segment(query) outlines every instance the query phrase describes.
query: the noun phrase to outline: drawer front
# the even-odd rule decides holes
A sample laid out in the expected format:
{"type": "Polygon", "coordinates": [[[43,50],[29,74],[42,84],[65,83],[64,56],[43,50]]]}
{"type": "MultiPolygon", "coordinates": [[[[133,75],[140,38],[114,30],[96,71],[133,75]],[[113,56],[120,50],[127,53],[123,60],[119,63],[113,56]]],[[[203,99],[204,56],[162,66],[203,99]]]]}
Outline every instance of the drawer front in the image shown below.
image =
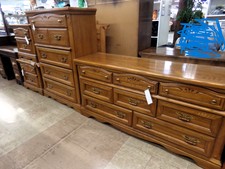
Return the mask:
{"type": "Polygon", "coordinates": [[[66,16],[67,15],[61,15],[53,14],[47,13],[49,14],[40,14],[35,16],[29,17],[29,22],[31,25],[32,28],[34,24],[35,27],[67,27],[66,16]]]}
{"type": "Polygon", "coordinates": [[[191,86],[187,85],[170,83],[160,83],[160,86],[159,95],[176,99],[180,100],[185,101],[203,106],[216,109],[223,110],[225,109],[225,95],[219,94],[213,91],[206,89],[198,87],[191,86]]]}
{"type": "Polygon", "coordinates": [[[113,82],[114,84],[122,86],[131,88],[142,91],[147,90],[145,89],[149,88],[151,93],[156,95],[158,87],[158,82],[150,80],[144,77],[138,75],[128,74],[118,74],[114,73],[113,76],[113,82]]]}
{"type": "Polygon", "coordinates": [[[68,30],[66,29],[48,29],[49,43],[51,45],[63,46],[68,47],[70,46],[69,41],[68,34],[68,30]]]}
{"type": "Polygon", "coordinates": [[[107,102],[111,102],[111,103],[113,102],[112,87],[106,86],[107,85],[102,85],[97,83],[91,82],[87,80],[85,80],[81,78],[80,79],[80,85],[81,91],[82,93],[87,95],[90,96],[94,97],[107,102]]]}
{"type": "Polygon", "coordinates": [[[196,132],[167,123],[145,115],[134,112],[133,125],[133,127],[137,129],[147,133],[153,136],[159,137],[173,144],[177,144],[179,148],[179,149],[191,151],[202,155],[208,157],[210,156],[212,149],[214,145],[214,138],[211,137],[206,135],[201,134],[198,132],[196,132]]]}
{"type": "Polygon", "coordinates": [[[31,41],[28,45],[25,40],[18,40],[16,41],[18,50],[22,52],[33,53],[34,53],[34,50],[32,42],[31,41]]]}
{"type": "Polygon", "coordinates": [[[112,72],[110,72],[106,70],[103,69],[90,66],[79,66],[79,75],[90,78],[95,79],[106,82],[111,83],[112,81],[112,72]]]}
{"type": "Polygon", "coordinates": [[[36,75],[37,74],[36,67],[32,65],[23,63],[21,63],[20,62],[21,68],[24,72],[24,73],[28,72],[29,73],[35,74],[36,75]]]}
{"type": "Polygon", "coordinates": [[[13,30],[15,34],[15,37],[21,37],[26,38],[24,37],[30,38],[29,30],[24,28],[16,28],[13,30]]]}
{"type": "Polygon", "coordinates": [[[206,134],[213,136],[216,136],[221,125],[222,121],[222,117],[218,115],[212,114],[202,111],[186,107],[181,105],[175,104],[169,102],[158,100],[157,118],[178,125],[206,134]]]}
{"type": "Polygon", "coordinates": [[[43,44],[54,45],[68,47],[70,46],[69,42],[68,33],[67,34],[68,30],[66,29],[53,29],[39,28],[35,31],[34,35],[35,43],[43,44]]]}
{"type": "Polygon", "coordinates": [[[10,58],[12,65],[13,69],[15,70],[19,70],[18,65],[16,59],[12,58],[10,58]]]}
{"type": "Polygon", "coordinates": [[[44,80],[44,84],[45,90],[46,90],[53,93],[57,95],[73,102],[76,102],[75,93],[75,88],[65,85],[62,84],[55,81],[50,80],[45,78],[43,78],[44,80]]]}
{"type": "Polygon", "coordinates": [[[19,58],[21,59],[25,59],[30,60],[34,62],[38,62],[37,61],[36,55],[33,55],[19,52],[18,55],[19,58]]]}
{"type": "Polygon", "coordinates": [[[54,49],[45,48],[41,47],[37,47],[38,59],[41,62],[52,64],[54,65],[63,67],[68,68],[72,68],[72,63],[71,52],[69,51],[54,49]]]}
{"type": "Polygon", "coordinates": [[[45,64],[41,63],[40,63],[42,74],[43,77],[51,79],[59,82],[62,83],[72,86],[74,86],[73,74],[72,70],[67,69],[58,67],[45,64]]]}
{"type": "Polygon", "coordinates": [[[157,100],[153,98],[153,103],[150,105],[148,105],[145,97],[143,93],[143,95],[127,91],[114,88],[114,103],[117,105],[128,108],[129,109],[137,111],[151,116],[155,116],[156,112],[156,102],[157,100]]]}
{"type": "Polygon", "coordinates": [[[35,43],[45,44],[49,44],[49,37],[47,29],[43,28],[39,28],[37,29],[36,29],[33,35],[34,35],[34,39],[35,43]]]}
{"type": "Polygon", "coordinates": [[[41,87],[40,86],[37,75],[32,74],[27,72],[24,72],[24,78],[25,82],[26,82],[33,85],[37,87],[41,87]]]}
{"type": "Polygon", "coordinates": [[[132,122],[132,111],[116,106],[112,104],[101,101],[84,95],[83,98],[83,106],[88,109],[103,116],[107,117],[113,120],[124,124],[127,125],[131,126],[132,122]]]}

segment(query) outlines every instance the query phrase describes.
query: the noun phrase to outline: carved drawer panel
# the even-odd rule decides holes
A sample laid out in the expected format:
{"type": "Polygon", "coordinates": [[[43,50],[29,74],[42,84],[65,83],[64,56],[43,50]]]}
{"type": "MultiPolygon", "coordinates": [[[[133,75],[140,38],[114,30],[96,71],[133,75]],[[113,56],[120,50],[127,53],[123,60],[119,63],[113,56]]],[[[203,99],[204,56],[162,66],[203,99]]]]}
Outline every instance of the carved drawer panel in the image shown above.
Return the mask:
{"type": "Polygon", "coordinates": [[[19,52],[18,55],[19,58],[24,59],[30,60],[34,62],[37,62],[36,55],[29,54],[21,52],[19,52]]]}
{"type": "Polygon", "coordinates": [[[176,148],[177,147],[185,151],[190,151],[209,157],[211,153],[212,149],[214,145],[214,138],[211,137],[200,133],[198,132],[193,131],[165,122],[158,120],[155,118],[134,112],[133,117],[133,127],[137,129],[147,133],[153,136],[159,137],[172,144],[177,144],[176,148]]]}
{"type": "Polygon", "coordinates": [[[72,68],[72,65],[71,60],[72,60],[71,56],[71,52],[69,51],[54,49],[47,48],[41,47],[37,47],[38,58],[40,62],[42,62],[52,64],[58,66],[64,67],[67,68],[72,68]]]}
{"type": "Polygon", "coordinates": [[[181,105],[175,104],[169,102],[158,100],[157,118],[162,120],[176,124],[196,131],[199,132],[213,136],[216,136],[220,127],[222,122],[222,118],[221,116],[190,108],[181,105]]]}
{"type": "Polygon", "coordinates": [[[112,87],[106,86],[107,85],[102,85],[97,83],[91,82],[87,80],[85,80],[82,78],[80,78],[80,85],[81,91],[82,93],[99,99],[107,102],[113,102],[112,87]]]}
{"type": "Polygon", "coordinates": [[[32,74],[28,72],[24,72],[24,78],[25,82],[26,82],[33,85],[37,87],[41,87],[40,86],[38,79],[38,76],[34,74],[32,74]]]}
{"type": "Polygon", "coordinates": [[[31,23],[31,26],[34,31],[34,26],[35,28],[38,27],[67,27],[66,16],[67,15],[61,15],[53,14],[47,13],[49,14],[40,14],[35,16],[29,17],[29,23],[31,23]]]}
{"type": "Polygon", "coordinates": [[[15,37],[19,37],[26,38],[24,37],[30,38],[29,30],[24,28],[16,28],[13,30],[15,34],[15,37]]]}
{"type": "Polygon", "coordinates": [[[151,93],[156,95],[158,87],[158,82],[150,80],[144,77],[138,75],[128,74],[118,74],[114,73],[113,76],[113,82],[114,84],[126,87],[128,87],[139,90],[143,91],[148,88],[149,88],[151,93]]]}
{"type": "Polygon", "coordinates": [[[75,92],[75,88],[73,87],[68,86],[49,79],[43,78],[44,80],[44,86],[45,90],[46,90],[57,95],[66,99],[74,102],[76,101],[75,92]]]}
{"type": "Polygon", "coordinates": [[[56,45],[62,47],[60,46],[68,47],[70,46],[69,41],[68,34],[68,30],[66,29],[51,29],[39,28],[35,31],[34,36],[34,38],[36,43],[52,45],[56,45]]]}
{"type": "Polygon", "coordinates": [[[35,53],[32,42],[31,41],[28,45],[27,42],[24,40],[18,40],[16,41],[18,50],[22,52],[25,52],[33,54],[35,53]]]}
{"type": "Polygon", "coordinates": [[[132,122],[132,111],[124,108],[119,107],[115,105],[98,100],[84,95],[83,98],[83,106],[88,109],[103,116],[107,117],[118,122],[131,126],[132,122]]]}
{"type": "Polygon", "coordinates": [[[112,72],[110,72],[106,70],[100,68],[89,66],[79,66],[79,75],[90,78],[100,80],[102,81],[111,83],[112,81],[112,72]]]}
{"type": "Polygon", "coordinates": [[[131,92],[124,90],[114,88],[114,103],[117,105],[133,110],[146,114],[151,116],[155,116],[156,112],[156,99],[153,98],[153,103],[150,105],[148,105],[145,97],[143,93],[143,95],[131,92]]]}
{"type": "Polygon", "coordinates": [[[73,71],[68,69],[58,67],[49,65],[48,64],[40,63],[42,74],[43,77],[51,79],[59,82],[62,83],[72,86],[74,86],[73,73],[73,71]]]}
{"type": "Polygon", "coordinates": [[[23,59],[17,59],[17,60],[20,64],[21,68],[24,72],[24,73],[28,72],[33,74],[37,74],[37,72],[36,68],[34,64],[36,64],[36,63],[29,60],[23,59]]]}
{"type": "Polygon", "coordinates": [[[217,109],[222,110],[224,110],[225,108],[225,95],[219,94],[211,90],[198,87],[180,84],[170,83],[160,83],[160,86],[159,95],[172,98],[197,104],[199,105],[217,109]]]}

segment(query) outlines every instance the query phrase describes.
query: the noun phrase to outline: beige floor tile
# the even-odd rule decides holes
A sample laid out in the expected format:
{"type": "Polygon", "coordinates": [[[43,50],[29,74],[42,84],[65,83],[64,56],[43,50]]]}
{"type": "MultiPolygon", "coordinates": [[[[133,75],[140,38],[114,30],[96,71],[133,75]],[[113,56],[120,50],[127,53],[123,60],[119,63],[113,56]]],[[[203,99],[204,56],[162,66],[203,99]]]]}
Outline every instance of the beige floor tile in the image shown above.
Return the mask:
{"type": "Polygon", "coordinates": [[[147,164],[145,168],[146,169],[187,169],[185,168],[179,168],[170,164],[169,162],[168,164],[168,161],[162,158],[155,156],[157,157],[153,156],[152,157],[147,164]]]}
{"type": "Polygon", "coordinates": [[[143,151],[132,146],[127,145],[129,144],[124,144],[121,148],[115,155],[108,165],[107,165],[105,169],[142,169],[146,166],[147,162],[151,159],[151,155],[148,154],[143,151]]]}
{"type": "Polygon", "coordinates": [[[24,168],[25,169],[55,169],[55,167],[50,164],[47,163],[44,159],[40,158],[39,159],[34,162],[33,162],[24,168]]]}
{"type": "Polygon", "coordinates": [[[44,156],[42,158],[57,169],[99,169],[104,168],[108,162],[108,161],[98,156],[98,155],[88,151],[77,145],[73,143],[69,140],[63,140],[65,141],[60,142],[57,146],[52,149],[44,156]]]}

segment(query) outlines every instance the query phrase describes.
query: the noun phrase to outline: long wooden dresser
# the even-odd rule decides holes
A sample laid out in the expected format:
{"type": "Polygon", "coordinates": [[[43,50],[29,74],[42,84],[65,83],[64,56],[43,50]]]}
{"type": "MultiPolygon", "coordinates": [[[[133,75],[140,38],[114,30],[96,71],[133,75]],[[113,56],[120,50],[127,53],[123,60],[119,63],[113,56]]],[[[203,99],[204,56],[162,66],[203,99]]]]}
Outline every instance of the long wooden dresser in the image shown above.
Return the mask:
{"type": "Polygon", "coordinates": [[[109,123],[123,131],[133,135],[162,145],[173,152],[192,158],[197,164],[205,169],[217,169],[221,168],[221,155],[224,149],[225,135],[225,68],[221,67],[209,66],[174,62],[170,61],[154,60],[149,59],[100,53],[89,55],[74,60],[74,64],[79,74],[82,103],[81,113],[87,116],[92,116],[101,121],[109,123]],[[150,91],[151,96],[153,103],[148,105],[143,91],[150,91]]]}
{"type": "Polygon", "coordinates": [[[62,8],[39,10],[35,10],[26,12],[27,17],[28,15],[28,20],[31,25],[33,35],[38,57],[39,63],[40,61],[41,73],[43,78],[44,88],[44,95],[54,98],[60,102],[76,108],[80,108],[80,98],[77,73],[73,69],[72,59],[83,56],[89,54],[97,52],[96,24],[95,17],[96,9],[92,9],[90,8],[86,9],[70,7],[66,7],[62,8]]]}
{"type": "Polygon", "coordinates": [[[40,93],[41,94],[43,94],[43,89],[42,78],[40,73],[40,69],[38,63],[38,61],[34,44],[34,40],[32,35],[31,28],[29,24],[25,24],[21,25],[13,25],[15,36],[16,41],[18,50],[18,55],[19,59],[17,59],[20,65],[21,69],[22,75],[24,78],[24,86],[27,88],[40,93]]]}

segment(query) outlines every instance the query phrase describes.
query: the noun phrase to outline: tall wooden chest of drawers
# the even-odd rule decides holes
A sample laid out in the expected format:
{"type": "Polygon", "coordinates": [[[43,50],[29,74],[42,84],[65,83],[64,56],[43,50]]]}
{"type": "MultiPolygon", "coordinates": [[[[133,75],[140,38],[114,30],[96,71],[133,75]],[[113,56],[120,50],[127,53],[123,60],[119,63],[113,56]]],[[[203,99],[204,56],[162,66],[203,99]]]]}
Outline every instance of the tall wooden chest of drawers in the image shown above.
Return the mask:
{"type": "Polygon", "coordinates": [[[162,145],[173,152],[192,158],[197,164],[205,169],[221,169],[221,158],[224,147],[225,141],[225,67],[219,67],[189,64],[139,58],[100,53],[94,54],[75,59],[74,63],[77,67],[79,74],[82,103],[81,113],[85,115],[94,117],[103,122],[107,122],[120,129],[130,134],[162,145]],[[150,90],[153,103],[148,105],[144,92],[150,90]]]}
{"type": "Polygon", "coordinates": [[[40,72],[40,67],[39,69],[38,62],[35,47],[30,25],[29,24],[25,24],[23,25],[15,25],[13,26],[18,50],[18,55],[19,59],[17,59],[20,65],[24,81],[24,86],[32,90],[41,93],[39,94],[43,94],[43,90],[42,79],[40,72]]]}
{"type": "Polygon", "coordinates": [[[78,79],[76,70],[73,67],[72,60],[79,57],[96,52],[97,50],[96,26],[95,17],[96,9],[87,8],[87,9],[76,8],[69,7],[54,9],[46,10],[37,10],[25,12],[28,17],[28,20],[31,25],[34,41],[37,51],[38,59],[40,63],[41,71],[43,79],[44,87],[44,95],[49,96],[59,101],[72,107],[79,108],[80,106],[80,99],[78,79]]]}

